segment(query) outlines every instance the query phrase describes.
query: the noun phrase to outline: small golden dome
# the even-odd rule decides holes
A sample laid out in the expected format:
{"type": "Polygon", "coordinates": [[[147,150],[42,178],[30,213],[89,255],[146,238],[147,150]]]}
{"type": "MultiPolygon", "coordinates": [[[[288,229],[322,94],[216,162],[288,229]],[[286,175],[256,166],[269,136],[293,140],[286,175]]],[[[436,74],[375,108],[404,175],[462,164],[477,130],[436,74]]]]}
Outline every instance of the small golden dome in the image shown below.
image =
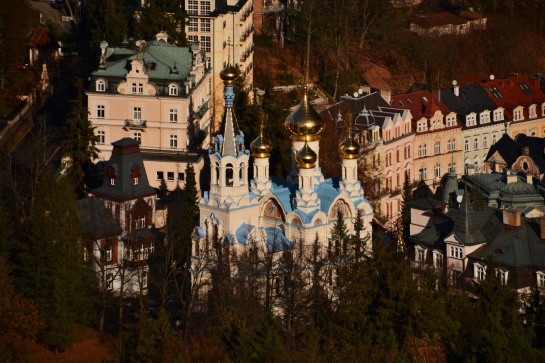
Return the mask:
{"type": "Polygon", "coordinates": [[[237,77],[238,75],[237,69],[228,62],[227,67],[223,69],[220,73],[220,77],[224,82],[226,84],[232,84],[237,77]]]}
{"type": "Polygon", "coordinates": [[[314,168],[317,160],[317,154],[312,150],[308,144],[308,142],[305,142],[304,146],[297,152],[296,156],[296,160],[299,167],[300,168],[305,169],[309,169],[314,168]]]}
{"type": "Polygon", "coordinates": [[[349,128],[348,132],[348,136],[339,144],[339,149],[344,159],[355,159],[358,157],[360,148],[357,142],[353,139],[351,130],[349,128]]]}
{"type": "Polygon", "coordinates": [[[266,158],[270,157],[270,153],[272,149],[272,147],[264,137],[263,134],[263,123],[261,123],[260,128],[260,133],[256,139],[254,139],[250,145],[250,149],[254,158],[266,158]]]}
{"type": "Polygon", "coordinates": [[[322,118],[316,110],[311,105],[308,99],[308,90],[306,86],[304,86],[304,91],[303,98],[297,108],[287,118],[285,125],[289,132],[293,135],[301,139],[307,136],[317,136],[323,131],[325,124],[322,118]]]}

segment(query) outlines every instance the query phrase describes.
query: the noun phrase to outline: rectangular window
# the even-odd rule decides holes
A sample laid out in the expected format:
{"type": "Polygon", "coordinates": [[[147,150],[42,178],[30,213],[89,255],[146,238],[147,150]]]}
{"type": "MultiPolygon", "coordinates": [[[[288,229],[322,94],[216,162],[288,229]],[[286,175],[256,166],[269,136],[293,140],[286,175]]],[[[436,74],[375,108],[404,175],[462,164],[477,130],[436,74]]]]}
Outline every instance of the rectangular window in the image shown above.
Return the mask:
{"type": "Polygon", "coordinates": [[[105,90],[105,82],[103,81],[97,81],[96,86],[96,90],[100,92],[104,92],[105,90]]]}
{"type": "Polygon", "coordinates": [[[177,109],[170,109],[169,114],[169,118],[171,123],[172,122],[174,123],[178,121],[177,116],[177,109]]]}
{"type": "Polygon", "coordinates": [[[97,144],[105,144],[105,131],[97,131],[97,141],[96,139],[97,144]]]}
{"type": "Polygon", "coordinates": [[[198,15],[198,0],[188,0],[188,6],[187,13],[190,15],[198,15]]]}
{"type": "Polygon", "coordinates": [[[140,83],[138,85],[138,93],[141,94],[143,93],[143,85],[144,84],[140,83]]]}
{"type": "Polygon", "coordinates": [[[451,246],[450,249],[450,251],[451,257],[459,259],[463,258],[462,248],[460,247],[451,246]]]}
{"type": "Polygon", "coordinates": [[[545,287],[545,274],[538,272],[537,275],[537,283],[538,287],[545,287]]]}
{"type": "Polygon", "coordinates": [[[444,268],[443,267],[443,254],[438,252],[435,252],[433,255],[434,260],[433,263],[434,267],[440,269],[444,268]]]}
{"type": "Polygon", "coordinates": [[[134,107],[133,110],[133,119],[136,120],[141,120],[141,108],[139,107],[134,107]]]}
{"type": "Polygon", "coordinates": [[[179,181],[183,181],[185,180],[185,176],[184,173],[180,173],[180,171],[177,176],[177,180],[179,181]]]}
{"type": "Polygon", "coordinates": [[[475,268],[475,278],[479,281],[484,281],[485,279],[485,269],[483,266],[477,265],[475,268]]]}
{"type": "Polygon", "coordinates": [[[211,31],[211,27],[210,24],[211,19],[200,19],[200,31],[203,32],[209,32],[211,31]]]}
{"type": "Polygon", "coordinates": [[[434,167],[434,175],[436,179],[439,178],[441,178],[441,169],[440,164],[436,164],[434,167]]]}
{"type": "Polygon", "coordinates": [[[137,177],[133,178],[133,185],[135,185],[135,186],[139,184],[139,179],[140,178],[137,177]]]}
{"type": "Polygon", "coordinates": [[[105,251],[106,262],[107,261],[112,261],[112,257],[113,253],[112,248],[111,246],[108,246],[105,251]]]}
{"type": "Polygon", "coordinates": [[[425,262],[426,258],[426,250],[421,248],[422,247],[416,247],[415,252],[415,261],[418,262],[425,262]]]}
{"type": "Polygon", "coordinates": [[[104,118],[105,116],[105,106],[103,105],[97,105],[97,118],[104,118]]]}
{"type": "Polygon", "coordinates": [[[200,15],[209,15],[210,13],[210,1],[200,1],[200,15]]]}
{"type": "Polygon", "coordinates": [[[198,36],[196,35],[188,35],[188,41],[191,42],[198,42],[198,36]]]}
{"type": "Polygon", "coordinates": [[[141,142],[141,132],[134,132],[133,135],[133,139],[134,139],[139,142],[141,142]]]}
{"type": "Polygon", "coordinates": [[[106,277],[106,289],[109,290],[113,290],[113,285],[114,277],[112,273],[108,273],[106,277]]]}
{"type": "Polygon", "coordinates": [[[209,36],[201,36],[201,49],[205,51],[206,52],[210,52],[211,50],[211,37],[209,36]]]}
{"type": "Polygon", "coordinates": [[[170,135],[169,142],[170,140],[170,148],[177,148],[178,144],[177,142],[178,140],[177,135],[170,135]]]}
{"type": "Polygon", "coordinates": [[[136,93],[137,91],[137,87],[136,83],[132,83],[132,93],[136,93]]]}
{"type": "Polygon", "coordinates": [[[441,150],[440,146],[440,142],[439,141],[434,144],[434,153],[437,155],[441,153],[440,148],[441,150]]]}
{"type": "Polygon", "coordinates": [[[162,171],[157,171],[156,175],[156,179],[159,180],[163,180],[164,178],[164,172],[162,171]]]}
{"type": "Polygon", "coordinates": [[[170,181],[174,181],[174,172],[167,172],[167,180],[170,181]]]}
{"type": "Polygon", "coordinates": [[[188,31],[191,32],[198,32],[198,23],[199,19],[195,18],[190,18],[188,22],[188,31]]]}

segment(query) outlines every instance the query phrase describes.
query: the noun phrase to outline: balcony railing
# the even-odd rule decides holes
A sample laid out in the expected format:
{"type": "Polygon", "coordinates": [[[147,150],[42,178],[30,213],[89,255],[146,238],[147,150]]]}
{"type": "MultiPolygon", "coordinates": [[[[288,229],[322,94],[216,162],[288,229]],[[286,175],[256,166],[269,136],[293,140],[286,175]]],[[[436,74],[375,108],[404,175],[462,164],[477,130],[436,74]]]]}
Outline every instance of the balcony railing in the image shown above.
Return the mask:
{"type": "Polygon", "coordinates": [[[201,119],[207,111],[208,109],[208,102],[205,102],[199,109],[195,114],[195,118],[197,119],[201,119]]]}
{"type": "Polygon", "coordinates": [[[147,127],[146,122],[146,120],[136,119],[126,119],[125,122],[125,127],[144,128],[146,128],[147,127]]]}

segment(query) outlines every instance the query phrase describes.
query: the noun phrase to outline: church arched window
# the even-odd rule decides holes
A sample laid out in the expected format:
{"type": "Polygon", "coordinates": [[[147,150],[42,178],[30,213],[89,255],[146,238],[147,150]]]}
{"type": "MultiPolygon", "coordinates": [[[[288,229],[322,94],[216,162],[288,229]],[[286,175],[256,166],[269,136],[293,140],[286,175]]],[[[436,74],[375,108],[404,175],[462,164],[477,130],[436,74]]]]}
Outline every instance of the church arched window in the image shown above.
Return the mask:
{"type": "Polygon", "coordinates": [[[227,164],[226,167],[226,173],[225,171],[226,179],[226,185],[228,186],[232,186],[233,184],[233,165],[231,164],[227,164]]]}

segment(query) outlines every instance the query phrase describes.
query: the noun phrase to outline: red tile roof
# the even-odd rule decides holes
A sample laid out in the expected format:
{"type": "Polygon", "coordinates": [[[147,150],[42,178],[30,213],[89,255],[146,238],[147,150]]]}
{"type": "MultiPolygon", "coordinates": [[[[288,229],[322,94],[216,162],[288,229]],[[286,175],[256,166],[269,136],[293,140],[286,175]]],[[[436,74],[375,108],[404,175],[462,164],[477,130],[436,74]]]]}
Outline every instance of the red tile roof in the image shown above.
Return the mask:
{"type": "Polygon", "coordinates": [[[517,75],[503,79],[490,79],[490,77],[484,77],[476,75],[467,74],[462,77],[459,83],[462,84],[476,83],[485,89],[492,100],[495,104],[505,109],[506,119],[513,120],[513,109],[519,106],[524,106],[524,118],[529,119],[529,112],[527,107],[533,104],[537,104],[536,111],[537,117],[544,116],[540,106],[545,100],[545,94],[541,91],[539,79],[522,75],[517,75]]]}
{"type": "Polygon", "coordinates": [[[29,40],[28,45],[30,48],[45,49],[54,49],[59,48],[59,44],[49,30],[47,26],[43,24],[38,24],[32,33],[29,40]]]}
{"type": "Polygon", "coordinates": [[[430,90],[423,90],[410,93],[392,96],[392,100],[391,104],[393,107],[405,109],[410,111],[414,121],[424,117],[431,118],[438,109],[444,116],[450,113],[446,106],[441,102],[435,99],[435,98],[430,90]]]}
{"type": "Polygon", "coordinates": [[[410,21],[424,28],[429,28],[438,26],[451,25],[459,25],[464,24],[469,21],[451,13],[447,12],[441,12],[426,17],[420,16],[411,17],[410,21]]]}

